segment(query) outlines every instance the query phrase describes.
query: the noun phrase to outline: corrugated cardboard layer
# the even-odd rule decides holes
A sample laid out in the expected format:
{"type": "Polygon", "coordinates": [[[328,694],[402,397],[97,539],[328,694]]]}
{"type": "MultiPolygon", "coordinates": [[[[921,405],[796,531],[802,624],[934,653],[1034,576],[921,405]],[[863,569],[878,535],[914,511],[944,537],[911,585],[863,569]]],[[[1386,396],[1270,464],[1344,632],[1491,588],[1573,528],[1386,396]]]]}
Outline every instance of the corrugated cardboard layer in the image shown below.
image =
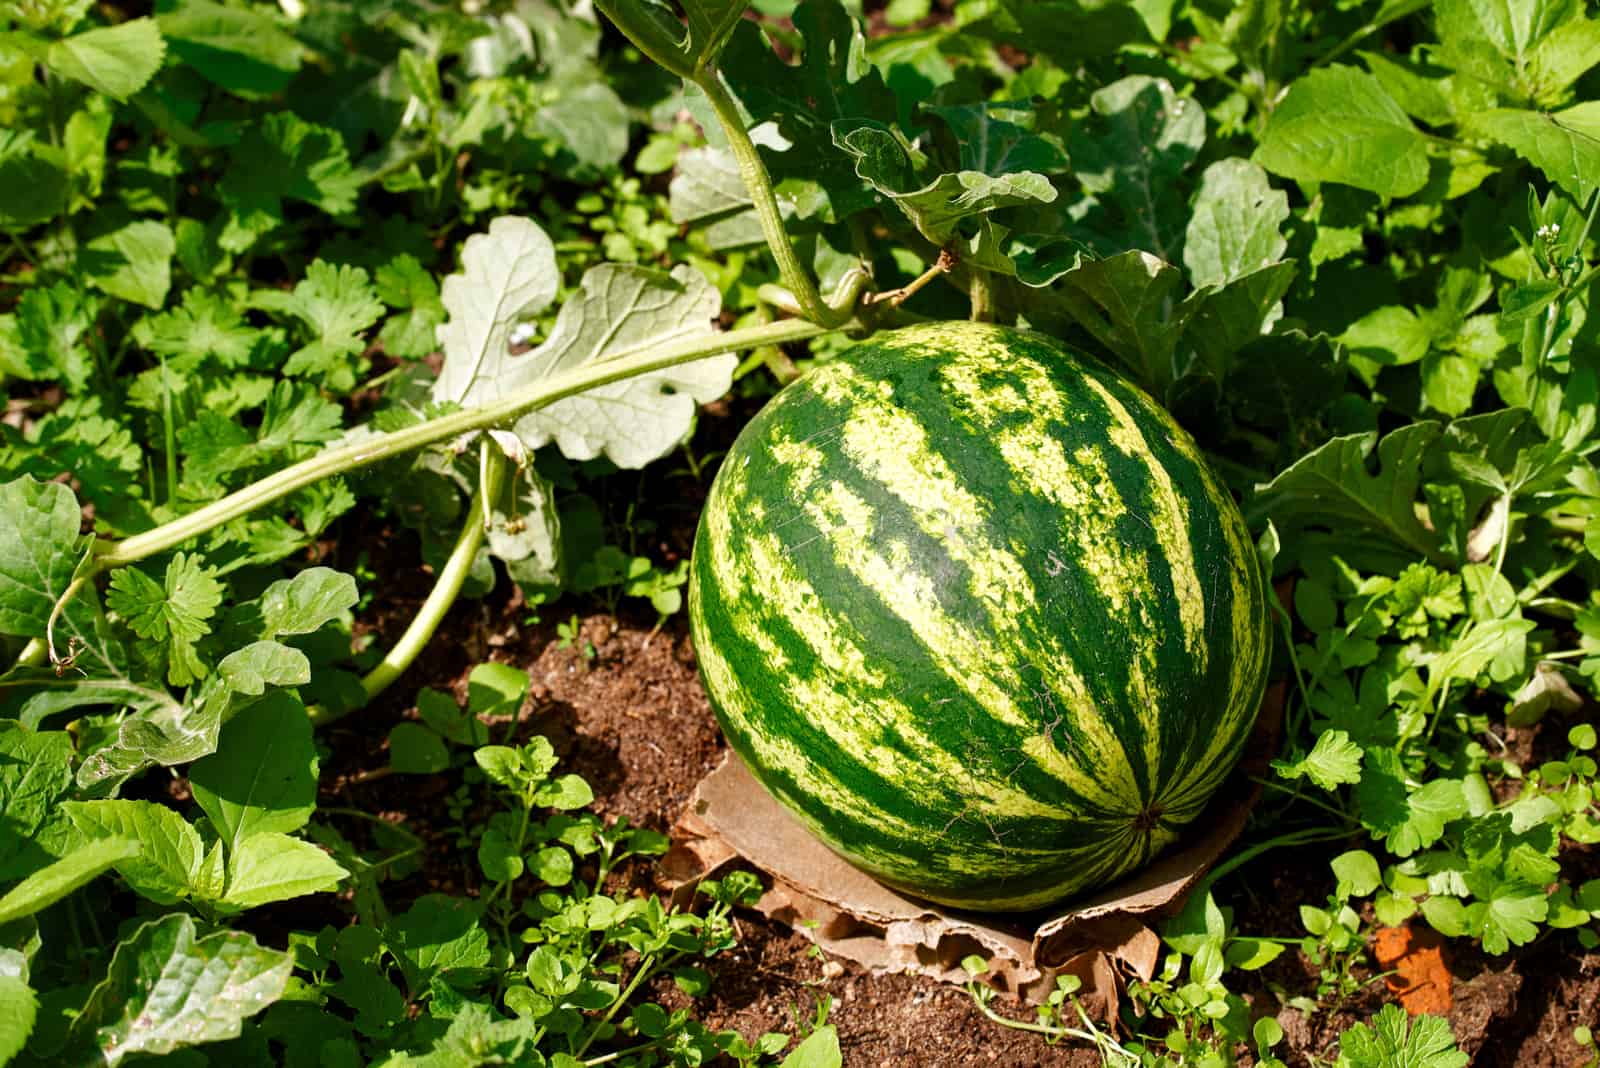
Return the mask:
{"type": "Polygon", "coordinates": [[[1042,1002],[1054,988],[1057,975],[1076,974],[1082,981],[1081,1001],[1108,1016],[1115,1008],[1118,972],[1148,980],[1154,971],[1160,943],[1150,924],[1174,907],[1241,832],[1256,793],[1244,773],[1262,771],[1276,747],[1282,700],[1281,686],[1269,693],[1241,769],[1191,827],[1187,845],[1103,892],[1052,911],[1017,915],[965,913],[909,898],[878,883],[825,847],[788,814],[731,754],[700,783],[674,833],[674,846],[660,869],[678,902],[686,904],[698,882],[741,858],[771,877],[770,888],[757,905],[758,911],[798,930],[827,951],[879,972],[910,972],[958,984],[969,979],[960,962],[973,953],[987,960],[991,985],[1031,1002],[1042,1002]]]}

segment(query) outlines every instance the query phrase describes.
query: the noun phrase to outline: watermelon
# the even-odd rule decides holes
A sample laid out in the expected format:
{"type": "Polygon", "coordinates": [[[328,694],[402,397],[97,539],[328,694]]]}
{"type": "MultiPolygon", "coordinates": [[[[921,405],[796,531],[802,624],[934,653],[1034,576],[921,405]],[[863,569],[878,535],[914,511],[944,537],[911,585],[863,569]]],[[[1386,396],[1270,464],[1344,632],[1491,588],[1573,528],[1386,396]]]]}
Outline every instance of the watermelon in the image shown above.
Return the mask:
{"type": "Polygon", "coordinates": [[[879,334],[786,387],[743,429],[715,476],[697,533],[688,586],[692,633],[703,682],[728,741],[768,791],[829,847],[887,885],[943,905],[987,911],[1034,909],[1104,885],[1147,863],[1198,815],[1238,759],[1262,697],[1270,644],[1264,580],[1238,507],[1188,435],[1146,394],[1046,336],[991,325],[943,322],[879,334]]]}

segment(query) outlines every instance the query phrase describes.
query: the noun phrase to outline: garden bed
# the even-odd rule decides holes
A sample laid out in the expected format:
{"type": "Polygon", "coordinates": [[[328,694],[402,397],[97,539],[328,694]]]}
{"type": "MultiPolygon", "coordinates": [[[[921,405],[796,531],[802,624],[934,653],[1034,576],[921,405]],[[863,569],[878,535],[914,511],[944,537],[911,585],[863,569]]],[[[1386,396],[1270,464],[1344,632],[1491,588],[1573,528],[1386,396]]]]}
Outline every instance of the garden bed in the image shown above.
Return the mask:
{"type": "Polygon", "coordinates": [[[616,1068],[1107,1065],[1116,1068],[1597,1068],[1600,986],[1600,314],[1600,21],[1588,5],[1541,0],[1228,5],[1207,0],[497,0],[489,4],[268,0],[36,1],[0,13],[0,1065],[306,1066],[616,1068]],[[970,984],[869,973],[755,911],[761,880],[734,865],[676,911],[658,860],[699,781],[728,754],[689,636],[734,743],[789,769],[887,880],[966,904],[1036,906],[1064,877],[1118,868],[1216,795],[1264,686],[1283,704],[1280,751],[1233,772],[1260,797],[1241,836],[1185,902],[1142,935],[1153,972],[1124,978],[1115,1012],[1087,1013],[1066,975],[1037,1007],[970,984]],[[743,426],[778,411],[727,471],[763,471],[756,489],[712,482],[743,426]],[[869,730],[819,730],[795,710],[846,718],[878,693],[869,730]],[[766,407],[797,380],[810,408],[766,407]],[[787,576],[771,589],[740,553],[787,576]]]}
{"type": "MultiPolygon", "coordinates": [[[[659,627],[648,611],[616,615],[577,603],[580,637],[573,641],[555,632],[567,604],[548,606],[534,625],[519,595],[457,606],[444,625],[453,640],[436,643],[395,692],[326,732],[333,753],[323,771],[322,802],[381,814],[416,831],[429,845],[421,871],[386,890],[397,910],[410,898],[429,892],[473,893],[479,881],[442,807],[453,777],[382,776],[390,760],[379,743],[396,720],[416,714],[409,696],[426,685],[467,701],[471,668],[488,659],[526,670],[532,682],[516,728],[518,736],[546,734],[569,769],[594,784],[596,813],[669,833],[701,780],[727,753],[696,672],[693,649],[682,617],[659,627]]],[[[736,1029],[752,1038],[765,1031],[791,1030],[827,998],[847,1065],[923,1065],[934,1068],[990,1063],[1011,1068],[1096,1068],[1103,1060],[1081,1043],[1048,1043],[1038,1035],[1006,1029],[985,1018],[968,990],[911,976],[877,974],[819,952],[803,934],[747,910],[739,915],[740,946],[715,962],[712,992],[696,1004],[663,981],[653,993],[669,1005],[694,1008],[709,1027],[736,1029]]],[[[1555,936],[1497,958],[1434,936],[1428,944],[1444,945],[1443,970],[1431,976],[1449,988],[1447,1018],[1461,1048],[1486,1068],[1566,1068],[1584,1061],[1571,1031],[1592,1021],[1600,992],[1600,951],[1579,952],[1555,936]]],[[[1316,988],[1321,969],[1303,953],[1293,949],[1241,985],[1255,1015],[1276,1015],[1285,1029],[1285,1063],[1310,1068],[1337,1055],[1339,1035],[1397,998],[1372,961],[1355,968],[1361,991],[1310,1013],[1284,1004],[1285,998],[1316,988]]],[[[1302,931],[1298,907],[1325,897],[1334,889],[1324,846],[1270,852],[1220,885],[1218,900],[1236,909],[1245,933],[1273,936],[1302,931]]],[[[385,562],[383,586],[397,594],[372,614],[369,626],[380,643],[397,637],[427,589],[413,545],[393,531],[378,529],[337,553],[362,552],[385,562]]],[[[620,477],[615,492],[648,511],[672,517],[659,550],[669,559],[688,552],[709,470],[699,480],[682,471],[666,479],[620,477]]],[[[698,439],[712,452],[726,447],[755,405],[714,405],[701,425],[698,439]]],[[[1600,848],[1574,846],[1562,855],[1580,880],[1600,876],[1600,848]]],[[[1526,763],[1535,761],[1544,729],[1511,727],[1505,739],[1526,763]]],[[[661,879],[641,862],[622,879],[635,892],[660,893],[661,879]]],[[[1030,1007],[1002,998],[993,1008],[1015,1019],[1031,1020],[1030,1007]]]]}

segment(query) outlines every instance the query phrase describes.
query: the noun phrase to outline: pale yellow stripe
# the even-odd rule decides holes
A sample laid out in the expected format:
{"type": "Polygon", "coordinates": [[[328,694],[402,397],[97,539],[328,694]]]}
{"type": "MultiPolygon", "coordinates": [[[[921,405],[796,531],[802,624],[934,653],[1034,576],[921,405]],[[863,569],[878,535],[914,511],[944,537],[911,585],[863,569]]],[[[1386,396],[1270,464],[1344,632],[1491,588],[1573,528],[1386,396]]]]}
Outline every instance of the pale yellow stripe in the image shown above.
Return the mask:
{"type": "Polygon", "coordinates": [[[1226,571],[1232,595],[1231,633],[1228,637],[1232,649],[1230,699],[1235,704],[1253,696],[1265,669],[1270,637],[1264,611],[1266,592],[1257,561],[1256,551],[1243,518],[1234,504],[1228,488],[1218,479],[1195,442],[1164,410],[1156,409],[1152,414],[1168,428],[1175,448],[1198,469],[1216,506],[1226,544],[1225,557],[1214,565],[1215,570],[1226,571]],[[1239,561],[1240,567],[1229,566],[1225,560],[1239,561]]]}
{"type": "MultiPolygon", "coordinates": [[[[1059,807],[1017,789],[990,769],[967,763],[943,749],[919,724],[932,710],[915,708],[891,695],[895,683],[886,671],[875,668],[863,641],[837,614],[820,609],[821,597],[795,567],[789,551],[778,536],[751,533],[740,543],[753,573],[765,582],[761,607],[786,623],[819,659],[825,673],[816,674],[788,673],[782,682],[791,707],[809,711],[808,719],[837,746],[907,793],[915,802],[936,810],[949,805],[949,786],[964,782],[961,792],[985,817],[1067,819],[1059,807]],[[880,742],[892,729],[906,738],[916,756],[914,768],[893,748],[880,742]],[[867,690],[870,696],[852,702],[847,694],[867,690]]],[[[751,635],[777,653],[779,647],[758,625],[751,635]]]]}
{"type": "MultiPolygon", "coordinates": [[[[1233,710],[1257,700],[1267,654],[1268,633],[1259,612],[1265,595],[1256,564],[1256,554],[1247,529],[1226,486],[1217,479],[1196,443],[1165,410],[1152,405],[1147,412],[1164,427],[1174,448],[1198,470],[1218,516],[1225,543],[1222,558],[1212,563],[1209,579],[1213,583],[1225,572],[1231,596],[1231,614],[1226,635],[1206,627],[1212,602],[1202,595],[1195,603],[1207,605],[1201,631],[1210,629],[1230,653],[1228,703],[1233,710]],[[1243,569],[1230,565],[1229,559],[1241,562],[1243,569]]],[[[1186,762],[1186,769],[1164,789],[1158,801],[1170,811],[1189,807],[1215,790],[1229,770],[1221,763],[1233,738],[1229,730],[1216,730],[1203,739],[1205,748],[1186,762]]],[[[1110,406],[1116,403],[1107,390],[1098,382],[1090,383],[1110,406]]],[[[1194,580],[1204,592],[1205,585],[1195,572],[1194,580]]],[[[1254,715],[1253,707],[1241,714],[1254,715]]]]}

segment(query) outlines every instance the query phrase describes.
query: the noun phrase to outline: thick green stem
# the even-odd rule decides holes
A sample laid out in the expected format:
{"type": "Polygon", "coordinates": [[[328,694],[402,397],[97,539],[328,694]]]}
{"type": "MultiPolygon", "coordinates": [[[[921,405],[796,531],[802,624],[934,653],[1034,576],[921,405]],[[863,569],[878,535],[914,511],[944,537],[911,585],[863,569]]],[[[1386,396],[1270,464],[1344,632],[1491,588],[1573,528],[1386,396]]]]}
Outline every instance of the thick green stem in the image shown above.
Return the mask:
{"type": "MultiPolygon", "coordinates": [[[[507,465],[504,455],[489,441],[479,443],[484,461],[480,482],[450,555],[439,572],[433,588],[399,640],[376,667],[362,678],[365,702],[373,700],[406,671],[430,640],[457,599],[486,536],[494,502],[503,488],[507,465]]],[[[355,708],[336,712],[317,706],[310,710],[310,718],[316,726],[333,722],[355,708]]]]}
{"type": "Polygon", "coordinates": [[[743,184],[751,198],[763,235],[777,265],[784,285],[793,293],[804,317],[827,327],[840,326],[848,319],[859,288],[831,303],[822,298],[812,277],[790,244],[769,173],[746,129],[741,111],[712,63],[721,45],[694,44],[676,40],[637,3],[626,0],[596,0],[596,5],[641,52],[664,69],[699,87],[709,99],[738,165],[743,184]]]}
{"type": "Polygon", "coordinates": [[[826,327],[798,320],[783,321],[684,341],[583,366],[553,376],[483,407],[467,409],[390,433],[374,435],[351,444],[333,447],[160,527],[117,542],[101,542],[95,549],[94,571],[124,566],[177,546],[197,536],[323,479],[476,431],[501,426],[530,411],[599,386],[717,354],[770,344],[802,340],[830,332],[826,327]]]}
{"type": "Polygon", "coordinates": [[[850,306],[832,307],[822,299],[809,272],[802,263],[789,240],[770,176],[756,146],[747,133],[738,106],[713,68],[698,73],[692,80],[707,96],[718,118],[739,168],[742,181],[749,194],[766,242],[776,262],[784,284],[794,296],[805,317],[828,326],[839,326],[850,314],[850,306]]]}

